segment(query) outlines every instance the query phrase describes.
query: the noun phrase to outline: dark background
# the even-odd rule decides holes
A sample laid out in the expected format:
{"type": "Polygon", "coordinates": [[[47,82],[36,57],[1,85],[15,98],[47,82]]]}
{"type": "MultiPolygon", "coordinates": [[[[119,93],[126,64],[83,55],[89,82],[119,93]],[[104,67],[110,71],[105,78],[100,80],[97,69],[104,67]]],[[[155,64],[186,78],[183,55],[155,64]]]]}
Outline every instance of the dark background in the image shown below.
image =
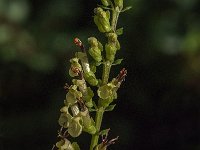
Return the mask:
{"type": "MultiPolygon", "coordinates": [[[[116,76],[122,67],[126,67],[128,71],[128,75],[119,92],[119,99],[115,101],[117,105],[114,111],[106,113],[103,122],[103,128],[111,128],[110,138],[120,136],[119,141],[109,149],[123,150],[121,149],[145,150],[149,149],[158,150],[200,150],[200,18],[200,0],[125,0],[125,5],[130,5],[134,8],[120,16],[119,27],[124,27],[124,34],[119,38],[122,48],[116,58],[124,58],[122,65],[113,68],[111,77],[116,76]]],[[[0,0],[0,150],[50,150],[52,146],[57,140],[57,131],[59,128],[57,121],[60,113],[59,110],[63,103],[65,96],[65,92],[63,86],[65,82],[71,83],[71,80],[68,74],[69,60],[77,49],[73,42],[74,37],[79,37],[85,44],[88,37],[93,36],[100,37],[105,40],[94,25],[92,17],[94,8],[98,2],[93,0],[0,0]]],[[[80,145],[83,150],[88,149],[90,137],[84,134],[77,139],[80,145]]]]}

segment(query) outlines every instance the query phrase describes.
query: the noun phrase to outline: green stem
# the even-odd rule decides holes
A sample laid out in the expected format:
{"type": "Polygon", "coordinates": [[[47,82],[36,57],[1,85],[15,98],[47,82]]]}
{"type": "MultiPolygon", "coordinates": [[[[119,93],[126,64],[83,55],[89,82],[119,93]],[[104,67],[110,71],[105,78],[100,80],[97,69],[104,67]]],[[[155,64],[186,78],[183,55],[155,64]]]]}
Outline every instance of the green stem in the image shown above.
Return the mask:
{"type": "MultiPolygon", "coordinates": [[[[102,107],[101,107],[97,110],[95,120],[96,125],[95,123],[95,126],[97,131],[96,134],[92,135],[91,143],[90,148],[90,150],[93,150],[98,143],[99,136],[99,132],[100,130],[103,117],[104,112],[104,108],[102,107]]],[[[108,61],[107,60],[104,64],[103,71],[102,79],[102,83],[103,85],[107,84],[109,77],[111,67],[111,63],[108,61]]]]}
{"type": "Polygon", "coordinates": [[[103,117],[104,112],[104,108],[102,107],[100,107],[96,113],[96,116],[95,121],[96,125],[95,126],[97,131],[96,134],[92,135],[91,145],[90,146],[90,150],[93,150],[98,143],[99,135],[99,133],[103,117]]]}
{"type": "MultiPolygon", "coordinates": [[[[97,110],[95,118],[95,126],[97,131],[96,134],[92,135],[92,137],[90,146],[90,150],[93,150],[98,143],[99,138],[99,134],[100,130],[103,117],[104,112],[104,108],[102,107],[101,107],[97,110]]],[[[110,61],[105,61],[104,64],[103,68],[102,81],[102,85],[104,85],[108,83],[110,72],[112,64],[110,61]]],[[[111,24],[113,33],[114,32],[116,32],[116,28],[119,15],[119,11],[117,11],[113,6],[112,13],[112,17],[111,24]]]]}

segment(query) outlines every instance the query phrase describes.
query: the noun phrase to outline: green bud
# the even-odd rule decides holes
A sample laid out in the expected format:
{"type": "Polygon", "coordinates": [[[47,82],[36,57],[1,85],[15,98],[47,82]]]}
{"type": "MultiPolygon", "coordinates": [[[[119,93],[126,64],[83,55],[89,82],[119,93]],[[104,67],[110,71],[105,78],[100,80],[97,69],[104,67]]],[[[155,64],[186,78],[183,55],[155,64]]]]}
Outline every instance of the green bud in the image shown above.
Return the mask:
{"type": "Polygon", "coordinates": [[[115,56],[117,49],[116,45],[112,44],[106,44],[105,47],[106,52],[106,56],[107,60],[108,60],[112,62],[114,61],[115,57],[115,56]]]}
{"type": "Polygon", "coordinates": [[[107,35],[108,39],[108,43],[111,44],[115,45],[118,51],[120,48],[120,44],[117,38],[117,34],[115,33],[108,33],[107,35]]]}
{"type": "Polygon", "coordinates": [[[95,124],[91,117],[90,118],[88,110],[85,111],[80,113],[81,118],[82,116],[83,124],[83,129],[84,131],[89,133],[90,134],[95,134],[96,132],[95,124]]]}
{"type": "Polygon", "coordinates": [[[114,0],[115,5],[119,7],[121,10],[123,7],[123,0],[114,0]]]}
{"type": "Polygon", "coordinates": [[[96,79],[95,74],[91,71],[89,72],[84,73],[84,77],[85,79],[90,85],[95,86],[98,84],[98,80],[96,79]]]}
{"type": "Polygon", "coordinates": [[[106,32],[102,26],[102,25],[99,20],[99,17],[95,15],[94,17],[94,21],[96,25],[97,26],[99,31],[102,32],[106,32]]]}
{"type": "Polygon", "coordinates": [[[94,37],[90,37],[89,39],[88,37],[88,43],[91,45],[89,49],[89,53],[93,58],[95,61],[100,62],[102,59],[101,52],[103,49],[103,47],[101,43],[94,37]]]}
{"type": "Polygon", "coordinates": [[[56,147],[60,150],[75,150],[72,145],[70,141],[69,140],[65,138],[66,139],[63,139],[60,141],[56,143],[56,147]]]}
{"type": "Polygon", "coordinates": [[[80,124],[81,118],[79,117],[74,117],[69,124],[68,131],[69,134],[73,137],[78,137],[82,132],[82,125],[80,124]]]}
{"type": "Polygon", "coordinates": [[[115,33],[109,33],[107,34],[108,40],[108,42],[111,43],[115,43],[117,40],[117,34],[115,33]]]}
{"type": "Polygon", "coordinates": [[[88,93],[87,94],[83,99],[84,99],[86,106],[90,108],[93,107],[92,99],[94,95],[94,94],[90,87],[88,87],[87,90],[88,93]]]}
{"type": "Polygon", "coordinates": [[[108,6],[110,5],[110,1],[108,0],[101,0],[102,4],[107,7],[108,6]]]}
{"type": "Polygon", "coordinates": [[[96,64],[97,63],[94,62],[90,63],[90,68],[93,73],[97,72],[96,71],[96,64]]]}
{"type": "Polygon", "coordinates": [[[88,42],[91,46],[92,47],[98,47],[98,40],[94,37],[90,37],[89,39],[88,37],[88,42]]]}
{"type": "Polygon", "coordinates": [[[103,8],[97,7],[99,8],[95,8],[94,11],[96,15],[94,17],[94,21],[98,28],[100,32],[109,32],[111,29],[110,23],[109,19],[110,19],[109,11],[107,12],[102,9],[103,8]]]}
{"type": "Polygon", "coordinates": [[[89,49],[89,53],[93,58],[95,61],[100,62],[102,60],[101,51],[98,47],[92,47],[90,48],[89,49]]]}

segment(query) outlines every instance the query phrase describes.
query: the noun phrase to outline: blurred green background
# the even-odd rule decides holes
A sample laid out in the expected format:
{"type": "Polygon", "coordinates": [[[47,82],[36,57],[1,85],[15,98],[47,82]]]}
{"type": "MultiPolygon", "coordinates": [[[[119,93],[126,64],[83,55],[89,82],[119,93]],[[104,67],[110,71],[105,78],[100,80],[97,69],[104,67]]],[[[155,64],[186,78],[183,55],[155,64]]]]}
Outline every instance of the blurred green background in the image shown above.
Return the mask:
{"type": "MultiPolygon", "coordinates": [[[[117,57],[120,58],[125,58],[121,66],[113,67],[112,77],[116,76],[122,67],[128,68],[128,75],[119,92],[119,99],[116,101],[117,105],[114,111],[106,113],[103,122],[103,128],[111,128],[110,138],[120,136],[119,141],[109,149],[121,150],[125,149],[142,150],[152,149],[157,150],[200,150],[200,18],[200,0],[125,0],[126,6],[130,5],[134,8],[121,15],[119,27],[124,27],[124,35],[120,37],[122,48],[117,57]]],[[[60,114],[59,110],[63,103],[65,96],[65,92],[63,86],[65,82],[72,82],[67,73],[69,66],[69,60],[77,49],[73,42],[74,37],[79,37],[85,44],[89,36],[101,37],[102,35],[97,30],[92,20],[93,8],[101,1],[87,0],[0,0],[0,150],[50,150],[52,146],[56,141],[57,131],[59,127],[57,121],[60,114]]],[[[90,137],[84,134],[79,138],[74,140],[78,140],[83,150],[88,149],[90,137]]]]}

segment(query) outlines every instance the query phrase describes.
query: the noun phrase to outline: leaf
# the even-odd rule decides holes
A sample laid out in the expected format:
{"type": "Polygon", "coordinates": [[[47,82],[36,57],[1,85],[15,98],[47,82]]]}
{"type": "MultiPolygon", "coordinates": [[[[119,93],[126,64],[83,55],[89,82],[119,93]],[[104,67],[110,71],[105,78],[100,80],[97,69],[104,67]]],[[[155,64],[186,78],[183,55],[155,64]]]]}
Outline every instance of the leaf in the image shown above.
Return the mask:
{"type": "Polygon", "coordinates": [[[93,108],[89,108],[87,109],[91,112],[93,112],[97,111],[97,110],[93,108]]]}
{"type": "Polygon", "coordinates": [[[122,59],[117,59],[117,61],[116,59],[112,65],[116,65],[121,64],[121,62],[124,60],[122,59]]]}
{"type": "Polygon", "coordinates": [[[112,105],[108,105],[110,106],[106,107],[105,111],[111,111],[115,108],[116,104],[112,105]]]}
{"type": "Polygon", "coordinates": [[[127,7],[126,7],[120,12],[124,12],[131,9],[132,7],[133,6],[129,6],[127,7]]]}
{"type": "Polygon", "coordinates": [[[123,33],[123,28],[120,28],[116,30],[116,34],[118,35],[122,35],[123,33]]]}
{"type": "Polygon", "coordinates": [[[109,129],[105,129],[99,132],[99,135],[103,135],[101,136],[107,135],[110,129],[109,127],[109,129]]]}

